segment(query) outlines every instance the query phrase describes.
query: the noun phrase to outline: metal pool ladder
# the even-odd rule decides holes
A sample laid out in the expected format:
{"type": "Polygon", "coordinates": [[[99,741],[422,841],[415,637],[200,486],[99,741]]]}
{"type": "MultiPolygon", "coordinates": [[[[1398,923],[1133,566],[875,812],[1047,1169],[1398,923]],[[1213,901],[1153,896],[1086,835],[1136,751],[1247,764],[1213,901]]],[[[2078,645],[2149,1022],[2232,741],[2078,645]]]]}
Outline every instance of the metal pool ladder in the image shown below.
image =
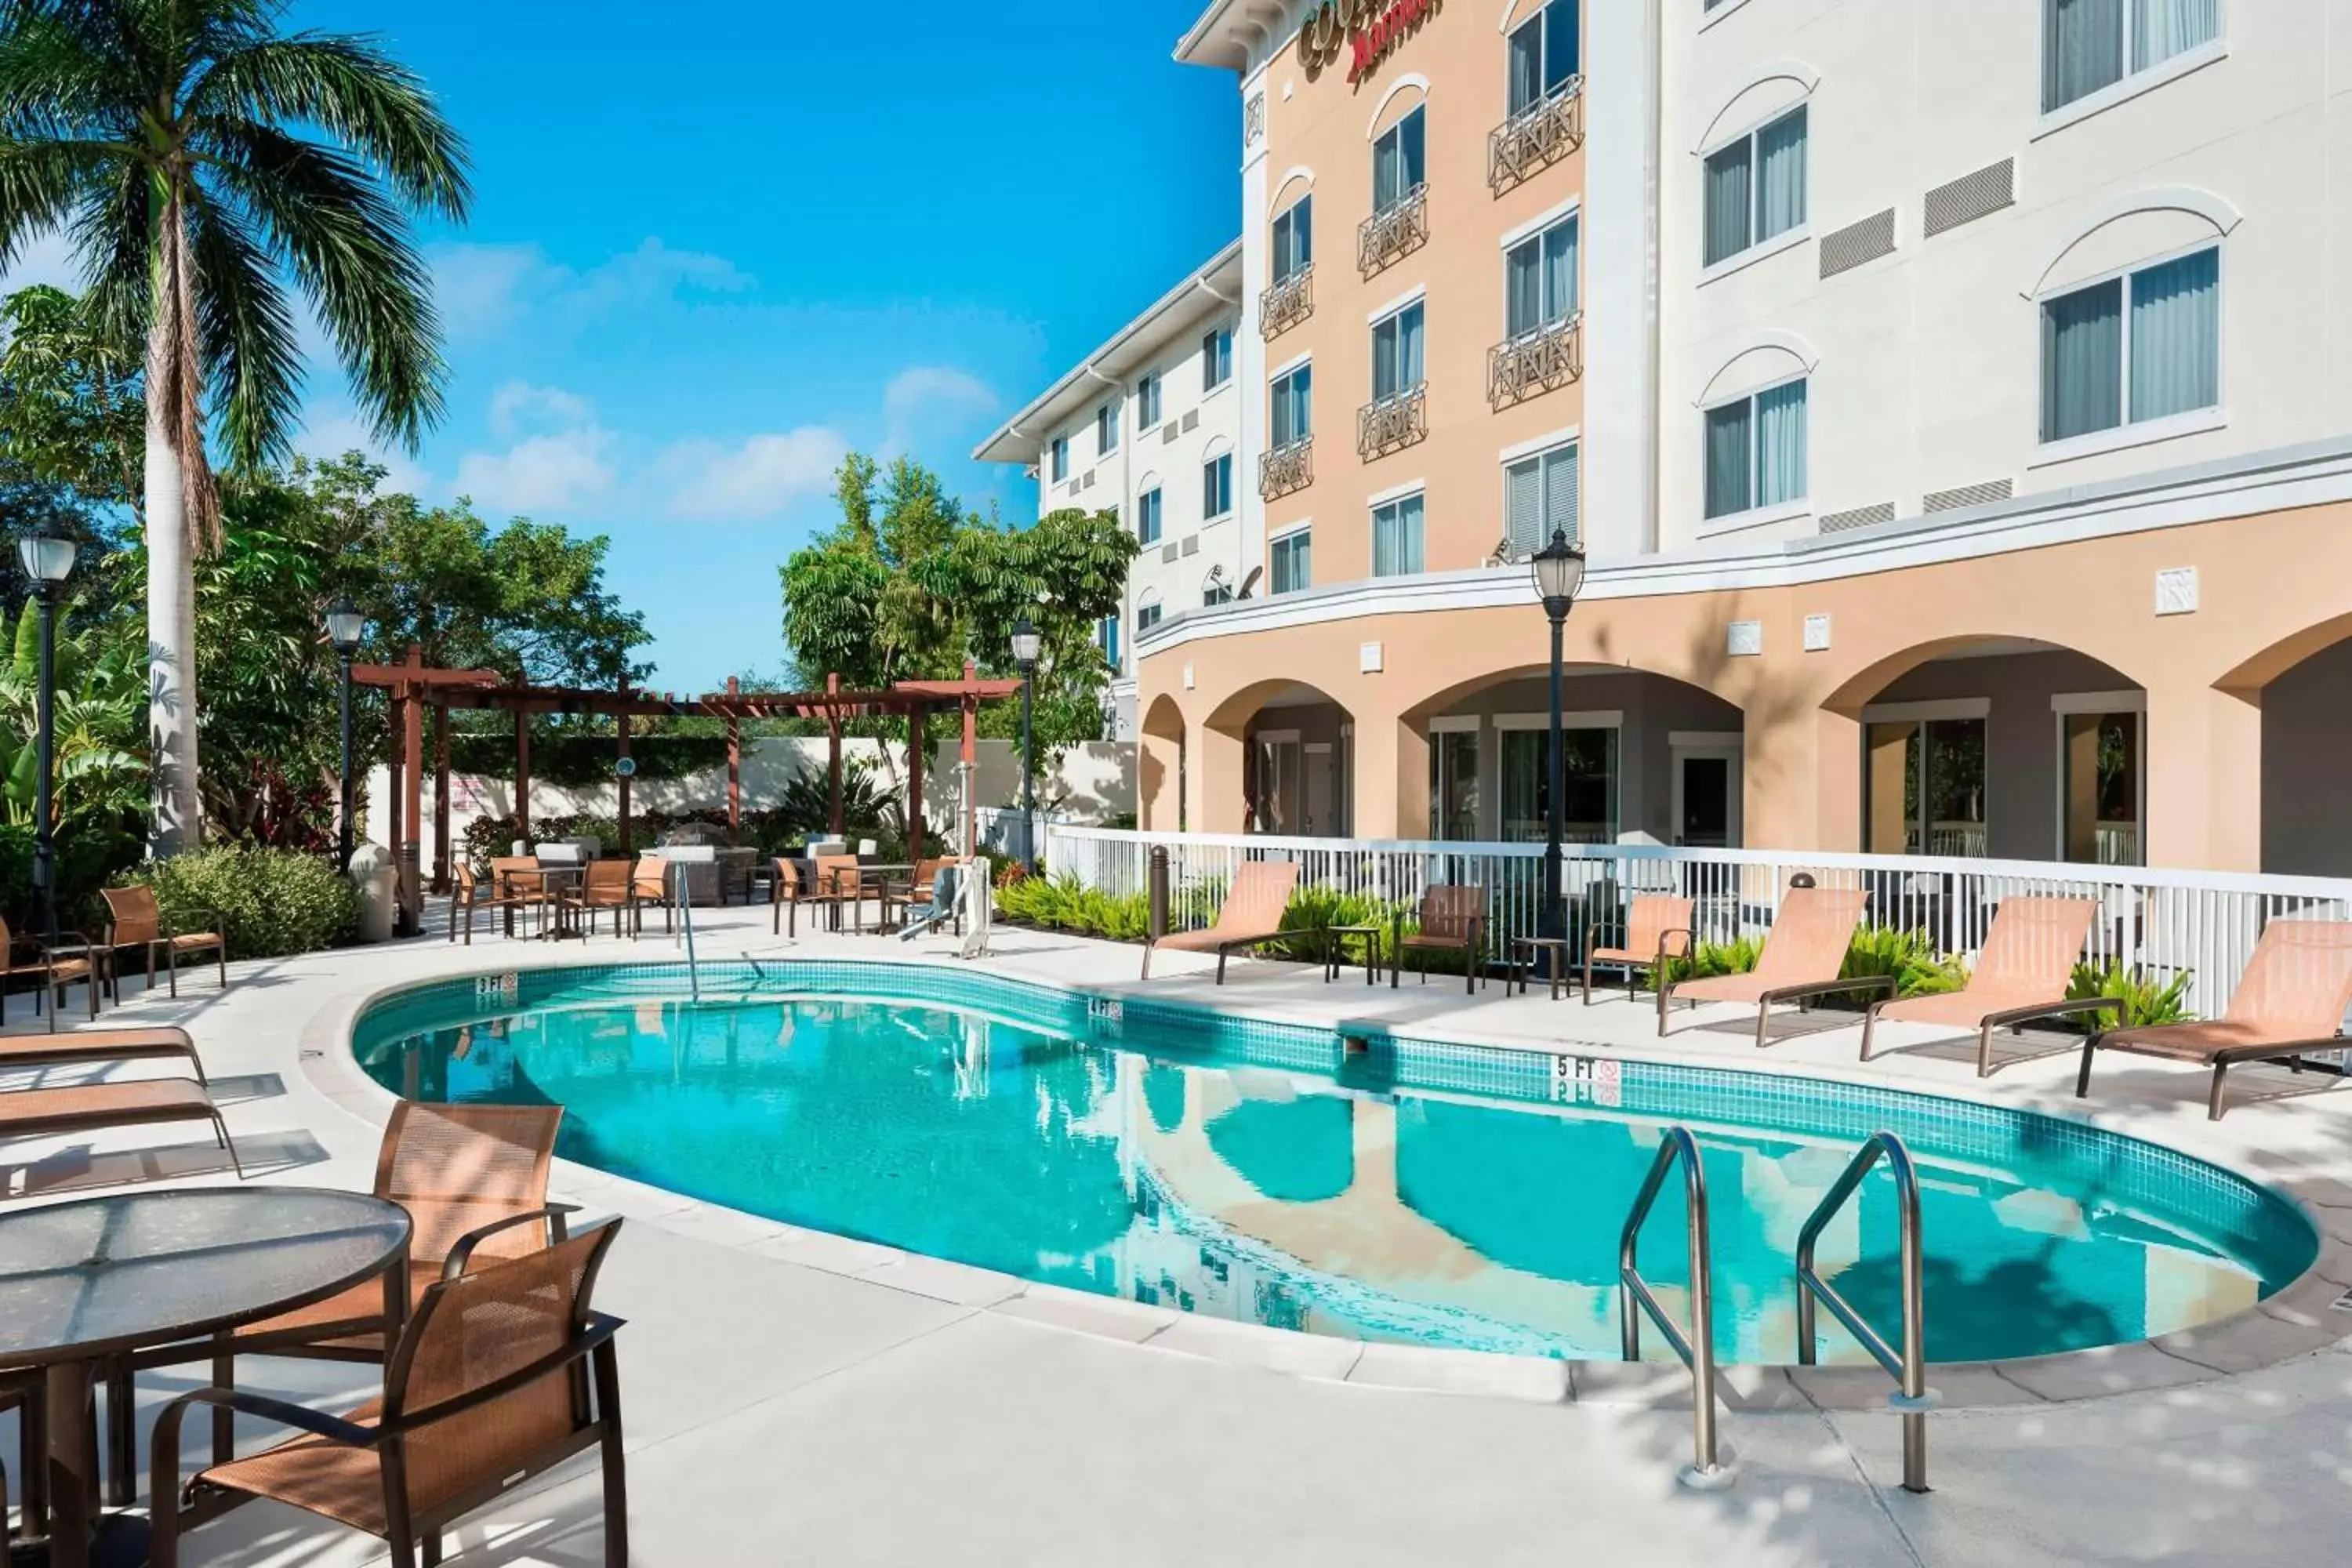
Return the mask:
{"type": "Polygon", "coordinates": [[[670,896],[679,913],[689,975],[690,999],[698,1005],[700,998],[692,910],[693,905],[685,862],[666,861],[666,873],[670,882],[670,896]]]}
{"type": "Polygon", "coordinates": [[[1903,1489],[1913,1493],[1927,1493],[1926,1416],[1940,1401],[1925,1382],[1924,1283],[1919,1189],[1914,1163],[1898,1136],[1884,1131],[1874,1133],[1856,1153],[1801,1227],[1796,1250],[1798,1360],[1801,1365],[1816,1364],[1816,1301],[1825,1305],[1900,1387],[1888,1404],[1903,1416],[1903,1489]],[[1884,1157],[1897,1188],[1902,1318],[1899,1352],[1814,1269],[1816,1242],[1831,1218],[1850,1201],[1872,1166],[1884,1157]]]}
{"type": "Polygon", "coordinates": [[[1691,1373],[1695,1459],[1678,1474],[1684,1485],[1707,1491],[1729,1487],[1737,1478],[1736,1467],[1718,1458],[1707,1201],[1704,1173],[1696,1139],[1686,1128],[1677,1125],[1666,1129],[1657,1154],[1631,1208],[1620,1239],[1620,1302],[1623,1360],[1636,1363],[1640,1358],[1640,1318],[1646,1313],[1691,1373]],[[1675,1162],[1681,1162],[1685,1174],[1691,1320],[1687,1334],[1671,1320],[1640,1274],[1636,1262],[1637,1237],[1675,1162]]]}

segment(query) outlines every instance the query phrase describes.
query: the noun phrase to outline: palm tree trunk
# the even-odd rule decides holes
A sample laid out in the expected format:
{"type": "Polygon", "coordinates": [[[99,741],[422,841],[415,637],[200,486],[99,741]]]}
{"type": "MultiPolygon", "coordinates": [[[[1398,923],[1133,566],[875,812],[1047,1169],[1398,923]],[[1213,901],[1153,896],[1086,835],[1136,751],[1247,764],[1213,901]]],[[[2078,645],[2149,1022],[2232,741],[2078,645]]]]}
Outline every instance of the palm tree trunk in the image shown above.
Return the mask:
{"type": "MultiPolygon", "coordinates": [[[[202,832],[198,792],[197,713],[194,704],[194,597],[187,514],[187,464],[180,447],[182,427],[168,397],[150,395],[147,404],[144,474],[149,631],[152,801],[151,853],[163,858],[196,846],[202,832]]],[[[147,385],[151,388],[173,386],[180,350],[173,328],[174,312],[160,299],[149,339],[147,385]]]]}

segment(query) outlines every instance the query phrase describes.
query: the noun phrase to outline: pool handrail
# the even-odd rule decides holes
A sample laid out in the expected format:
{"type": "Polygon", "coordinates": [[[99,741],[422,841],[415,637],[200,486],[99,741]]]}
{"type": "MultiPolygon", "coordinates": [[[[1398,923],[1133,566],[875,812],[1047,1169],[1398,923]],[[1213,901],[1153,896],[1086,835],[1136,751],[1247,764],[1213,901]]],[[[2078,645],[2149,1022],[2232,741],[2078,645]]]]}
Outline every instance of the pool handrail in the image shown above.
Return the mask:
{"type": "Polygon", "coordinates": [[[1678,1472],[1682,1483],[1696,1489],[1721,1489],[1736,1480],[1736,1468],[1720,1460],[1717,1441],[1708,1211],[1704,1172],[1696,1138],[1685,1126],[1676,1125],[1665,1129],[1658,1152],[1631,1208],[1620,1237],[1620,1302],[1623,1360],[1640,1361],[1640,1315],[1649,1316],[1692,1374],[1694,1462],[1678,1472]],[[1677,1160],[1685,1169],[1689,1252],[1690,1326],[1687,1334],[1672,1321],[1638,1271],[1636,1257],[1639,1234],[1677,1160]]]}
{"type": "Polygon", "coordinates": [[[667,860],[666,864],[671,899],[679,914],[688,971],[690,999],[698,1005],[700,1001],[696,945],[692,913],[693,902],[685,861],[667,860]]]}
{"type": "Polygon", "coordinates": [[[1899,1386],[1889,1405],[1903,1417],[1903,1488],[1913,1493],[1927,1492],[1925,1415],[1939,1403],[1937,1394],[1926,1384],[1924,1268],[1919,1185],[1914,1163],[1900,1137],[1880,1130],[1863,1144],[1801,1226],[1796,1248],[1798,1360],[1801,1366],[1816,1363],[1816,1302],[1823,1303],[1899,1386]],[[1826,1225],[1853,1196],[1869,1170],[1883,1157],[1896,1185],[1901,1283],[1902,1345],[1899,1352],[1815,1270],[1815,1247],[1826,1225]]]}

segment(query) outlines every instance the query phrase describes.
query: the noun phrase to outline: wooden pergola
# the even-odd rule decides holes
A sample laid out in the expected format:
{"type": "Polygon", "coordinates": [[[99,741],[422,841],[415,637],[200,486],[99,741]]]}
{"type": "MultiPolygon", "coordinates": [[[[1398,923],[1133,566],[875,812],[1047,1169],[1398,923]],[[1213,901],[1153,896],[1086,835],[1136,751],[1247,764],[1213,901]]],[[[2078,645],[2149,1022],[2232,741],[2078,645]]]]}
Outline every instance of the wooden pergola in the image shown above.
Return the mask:
{"type": "MultiPolygon", "coordinates": [[[[842,742],[845,722],[857,717],[904,717],[908,722],[909,756],[908,824],[910,857],[920,859],[924,839],[922,736],[929,715],[952,707],[961,714],[961,760],[974,764],[979,705],[1019,695],[1019,679],[981,678],[969,660],[960,679],[904,681],[876,690],[844,689],[837,675],[829,675],[823,691],[746,694],[732,677],[724,691],[686,700],[664,693],[532,685],[510,681],[497,670],[429,668],[415,645],[401,664],[354,666],[355,683],[386,689],[402,745],[393,769],[390,829],[400,865],[403,927],[411,933],[421,926],[424,885],[421,862],[424,710],[433,709],[436,859],[433,884],[446,888],[450,877],[448,816],[450,763],[448,715],[451,709],[498,710],[513,714],[516,749],[515,808],[520,834],[530,837],[530,718],[540,713],[607,716],[616,722],[616,762],[629,757],[634,718],[709,716],[725,721],[727,743],[727,811],[730,830],[741,825],[741,724],[746,719],[816,718],[825,722],[829,743],[830,829],[837,835],[844,827],[842,742]]],[[[634,852],[630,773],[617,768],[619,845],[624,855],[634,852]]],[[[963,843],[974,843],[975,803],[966,790],[963,843]]]]}

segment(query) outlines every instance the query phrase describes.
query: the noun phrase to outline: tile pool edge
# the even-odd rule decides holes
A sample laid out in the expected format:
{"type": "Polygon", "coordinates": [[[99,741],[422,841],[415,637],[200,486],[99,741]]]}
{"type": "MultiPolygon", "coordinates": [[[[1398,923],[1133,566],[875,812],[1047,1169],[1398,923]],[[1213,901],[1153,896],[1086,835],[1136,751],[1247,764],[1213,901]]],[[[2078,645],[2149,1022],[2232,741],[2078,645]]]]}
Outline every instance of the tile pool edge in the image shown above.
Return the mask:
{"type": "MultiPolygon", "coordinates": [[[[563,1194],[697,1238],[991,1313],[1197,1357],[1367,1385],[1525,1400],[1688,1408],[1688,1375],[1674,1363],[1568,1361],[1468,1350],[1365,1342],[1207,1318],[1060,1287],[774,1221],[568,1161],[558,1162],[563,1194]]],[[[2053,1403],[2202,1383],[2317,1353],[2352,1334],[2352,1311],[2336,1308],[2352,1285],[2352,1187],[2300,1171],[2254,1172],[2237,1160],[2113,1124],[2108,1117],[1935,1091],[1815,1061],[1783,1068],[1768,1058],[1731,1071],[1844,1084],[2071,1121],[2209,1164],[2284,1199],[2313,1226],[2318,1253],[2305,1272],[2261,1302],[2200,1328],[2117,1345],[1990,1363],[1937,1363],[1931,1374],[1949,1410],[2053,1403]]],[[[426,976],[347,991],[316,1012],[299,1034],[299,1061],[306,1076],[331,1102],[379,1128],[397,1098],[367,1076],[353,1053],[356,1025],[374,1005],[404,994],[500,973],[684,968],[668,963],[583,963],[573,953],[519,955],[504,950],[426,976]]],[[[1757,1365],[1725,1370],[1718,1393],[1731,1409],[1884,1409],[1889,1384],[1874,1367],[1805,1368],[1757,1365]]],[[[969,976],[1066,1001],[1131,1001],[1131,987],[1045,980],[926,956],[826,953],[820,962],[969,976]]],[[[1557,1050],[1470,1031],[1433,1032],[1381,1022],[1381,1036],[1417,1045],[1464,1047],[1549,1059],[1588,1053],[1671,1067],[1694,1065],[1672,1053],[1563,1040],[1557,1050]]],[[[1150,1007],[1332,1034],[1346,1023],[1220,997],[1214,1007],[1192,999],[1152,998],[1150,1007]]]]}

